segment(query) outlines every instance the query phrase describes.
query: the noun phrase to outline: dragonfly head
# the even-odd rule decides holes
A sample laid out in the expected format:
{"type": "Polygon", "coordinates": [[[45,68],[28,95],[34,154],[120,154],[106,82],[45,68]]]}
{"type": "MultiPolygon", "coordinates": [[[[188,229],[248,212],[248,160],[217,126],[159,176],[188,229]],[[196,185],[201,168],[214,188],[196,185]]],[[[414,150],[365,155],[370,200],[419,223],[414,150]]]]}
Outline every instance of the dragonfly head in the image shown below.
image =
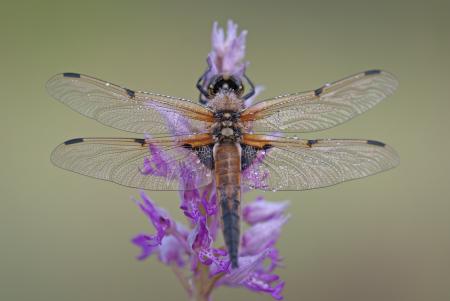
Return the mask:
{"type": "Polygon", "coordinates": [[[231,92],[235,93],[237,97],[241,97],[244,91],[244,87],[242,81],[238,78],[234,76],[226,75],[215,75],[210,81],[207,88],[210,99],[211,98],[215,97],[218,93],[223,92],[231,92]]]}

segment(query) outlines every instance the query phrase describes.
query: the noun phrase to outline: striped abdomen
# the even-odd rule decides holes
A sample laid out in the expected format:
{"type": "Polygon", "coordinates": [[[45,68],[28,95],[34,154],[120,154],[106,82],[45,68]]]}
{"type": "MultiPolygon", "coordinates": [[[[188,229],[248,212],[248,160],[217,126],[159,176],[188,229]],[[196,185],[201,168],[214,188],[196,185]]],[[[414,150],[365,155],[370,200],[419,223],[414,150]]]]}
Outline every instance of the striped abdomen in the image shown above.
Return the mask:
{"type": "Polygon", "coordinates": [[[214,151],[215,170],[217,194],[221,209],[223,226],[223,232],[225,243],[227,247],[233,268],[238,267],[238,251],[240,239],[240,207],[241,191],[240,187],[241,157],[241,148],[239,144],[223,142],[225,143],[216,144],[214,151]]]}

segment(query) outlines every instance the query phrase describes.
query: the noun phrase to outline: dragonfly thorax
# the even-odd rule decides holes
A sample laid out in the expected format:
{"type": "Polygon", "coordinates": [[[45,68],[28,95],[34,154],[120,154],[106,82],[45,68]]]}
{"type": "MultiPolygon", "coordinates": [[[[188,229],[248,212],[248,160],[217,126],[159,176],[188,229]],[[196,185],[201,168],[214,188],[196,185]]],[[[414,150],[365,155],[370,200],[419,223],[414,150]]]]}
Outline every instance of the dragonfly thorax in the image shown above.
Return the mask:
{"type": "Polygon", "coordinates": [[[212,125],[212,132],[213,138],[215,142],[238,142],[241,140],[242,130],[242,126],[240,122],[239,123],[240,114],[236,112],[232,111],[220,111],[215,113],[216,122],[212,125]]]}

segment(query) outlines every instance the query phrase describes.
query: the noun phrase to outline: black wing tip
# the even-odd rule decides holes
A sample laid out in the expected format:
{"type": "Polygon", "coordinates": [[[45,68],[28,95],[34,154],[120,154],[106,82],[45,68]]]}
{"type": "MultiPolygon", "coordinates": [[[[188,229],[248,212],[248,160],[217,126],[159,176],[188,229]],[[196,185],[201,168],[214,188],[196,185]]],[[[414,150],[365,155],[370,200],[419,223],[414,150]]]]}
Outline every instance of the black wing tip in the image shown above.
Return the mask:
{"type": "Polygon", "coordinates": [[[386,144],[382,142],[374,140],[367,140],[367,144],[378,146],[383,147],[387,146],[386,145],[386,144]]]}
{"type": "Polygon", "coordinates": [[[69,145],[83,142],[85,140],[82,138],[73,138],[75,139],[71,139],[64,142],[64,145],[69,145]]]}
{"type": "Polygon", "coordinates": [[[311,146],[315,144],[318,143],[318,140],[316,139],[312,140],[308,140],[307,142],[307,144],[309,147],[313,147],[311,146]]]}
{"type": "Polygon", "coordinates": [[[321,95],[323,91],[323,87],[322,87],[320,88],[319,88],[315,90],[314,91],[315,96],[320,96],[321,95]]]}
{"type": "Polygon", "coordinates": [[[366,71],[365,70],[364,75],[374,75],[379,74],[383,71],[379,69],[373,69],[371,70],[366,71]]]}
{"type": "Polygon", "coordinates": [[[142,146],[146,144],[146,140],[143,138],[134,138],[134,142],[135,142],[142,145],[142,146]]]}
{"type": "Polygon", "coordinates": [[[67,73],[63,73],[63,77],[74,78],[79,78],[82,76],[78,73],[66,72],[67,73]]]}
{"type": "Polygon", "coordinates": [[[127,94],[130,98],[134,98],[135,96],[135,91],[132,90],[127,88],[124,88],[127,94]]]}
{"type": "Polygon", "coordinates": [[[270,144],[266,144],[261,148],[265,151],[270,149],[274,146],[270,144]]]}

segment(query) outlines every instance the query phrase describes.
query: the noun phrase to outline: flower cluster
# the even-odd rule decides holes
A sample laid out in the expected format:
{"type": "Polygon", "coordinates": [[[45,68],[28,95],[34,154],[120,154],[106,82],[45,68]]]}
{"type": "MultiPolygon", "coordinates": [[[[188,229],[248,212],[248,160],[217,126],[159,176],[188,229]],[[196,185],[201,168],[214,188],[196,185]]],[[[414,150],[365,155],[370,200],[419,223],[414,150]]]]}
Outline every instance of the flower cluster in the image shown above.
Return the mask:
{"type": "MultiPolygon", "coordinates": [[[[240,242],[239,267],[233,270],[225,247],[218,242],[221,223],[214,182],[200,188],[192,184],[199,180],[195,174],[189,171],[189,161],[180,167],[170,164],[170,158],[154,145],[149,145],[150,157],[145,160],[142,172],[150,175],[164,177],[179,170],[177,175],[182,186],[180,192],[180,207],[187,219],[187,226],[172,219],[168,213],[157,206],[143,191],[137,204],[154,227],[155,233],[151,235],[143,233],[134,237],[131,241],[142,249],[138,259],[143,260],[154,254],[163,263],[171,267],[190,296],[199,300],[210,300],[212,290],[219,286],[244,287],[252,291],[267,293],[277,300],[281,300],[284,283],[274,271],[280,265],[281,259],[275,245],[280,235],[282,226],[289,219],[285,212],[289,202],[270,202],[260,197],[245,206],[242,211],[242,218],[247,225],[240,242]]],[[[224,30],[214,23],[212,38],[212,50],[208,57],[209,70],[206,75],[207,79],[219,73],[230,73],[238,76],[242,76],[248,63],[244,62],[246,31],[237,34],[237,25],[229,20],[226,38],[224,30]]],[[[174,135],[181,129],[173,127],[174,135]]],[[[170,116],[166,119],[170,122],[170,116]]]]}

